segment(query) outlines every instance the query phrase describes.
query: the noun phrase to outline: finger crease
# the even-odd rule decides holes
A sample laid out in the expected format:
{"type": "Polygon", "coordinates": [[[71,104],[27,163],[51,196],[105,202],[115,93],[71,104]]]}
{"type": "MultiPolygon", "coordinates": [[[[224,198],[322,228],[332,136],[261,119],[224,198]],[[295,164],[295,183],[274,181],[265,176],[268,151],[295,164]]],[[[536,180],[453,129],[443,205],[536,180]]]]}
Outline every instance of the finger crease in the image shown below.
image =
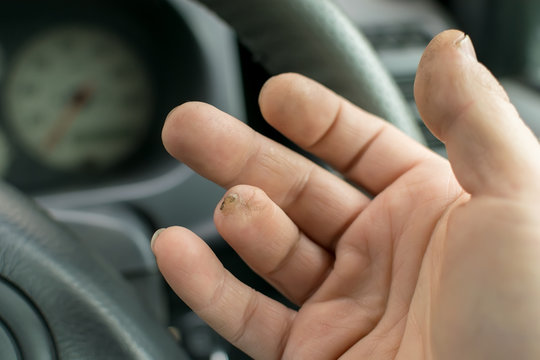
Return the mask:
{"type": "Polygon", "coordinates": [[[327,129],[310,145],[306,146],[306,150],[310,151],[312,149],[316,147],[326,139],[333,131],[337,126],[337,125],[342,117],[341,115],[343,110],[344,104],[344,100],[340,100],[338,107],[334,116],[333,117],[331,122],[327,129]]]}
{"type": "Polygon", "coordinates": [[[282,359],[286,349],[294,322],[297,313],[295,312],[291,312],[291,316],[287,319],[286,323],[286,327],[284,331],[281,333],[281,337],[278,343],[277,350],[277,355],[278,353],[277,359],[282,359]]]}
{"type": "Polygon", "coordinates": [[[225,292],[225,286],[227,274],[227,273],[224,268],[222,274],[222,275],[220,280],[214,289],[211,296],[204,306],[201,306],[203,307],[197,309],[193,309],[196,313],[200,314],[204,313],[207,309],[210,309],[215,306],[215,305],[223,296],[224,290],[225,292]]]}
{"type": "Polygon", "coordinates": [[[308,171],[300,179],[295,186],[291,187],[285,197],[284,206],[281,208],[286,209],[292,204],[296,203],[303,195],[306,190],[314,172],[316,168],[315,164],[311,164],[308,171]]]}
{"type": "Polygon", "coordinates": [[[250,154],[245,157],[240,165],[239,165],[237,170],[233,176],[231,176],[230,180],[224,182],[224,184],[219,184],[227,188],[229,188],[237,184],[239,179],[242,175],[245,169],[249,168],[249,164],[257,159],[261,151],[262,147],[261,142],[256,139],[260,136],[257,132],[252,130],[252,146],[248,147],[251,149],[250,154]]]}
{"type": "Polygon", "coordinates": [[[357,219],[368,204],[364,204],[357,209],[356,209],[343,225],[339,228],[333,236],[331,241],[326,248],[330,251],[335,251],[336,248],[339,241],[343,235],[355,220],[357,219]]]}
{"type": "Polygon", "coordinates": [[[360,147],[357,152],[348,163],[344,166],[339,171],[347,176],[352,170],[364,155],[371,146],[371,145],[375,143],[388,128],[384,123],[375,133],[365,144],[360,147]]]}
{"type": "Polygon", "coordinates": [[[429,157],[427,156],[425,157],[421,157],[416,159],[409,164],[404,168],[397,172],[398,174],[388,181],[388,184],[392,184],[397,181],[401,178],[417,168],[417,167],[421,166],[424,162],[429,161],[429,157]]]}
{"type": "Polygon", "coordinates": [[[259,300],[257,294],[258,294],[255,290],[251,289],[249,298],[248,302],[243,311],[240,323],[240,326],[236,332],[232,335],[230,339],[233,344],[238,344],[245,334],[248,326],[256,313],[257,309],[259,306],[259,300]]]}
{"type": "MultiPolygon", "coordinates": [[[[313,283],[308,292],[302,297],[298,299],[298,304],[303,304],[309,299],[313,296],[326,280],[332,272],[334,269],[333,265],[331,265],[327,267],[327,268],[313,283]]],[[[335,264],[335,257],[336,256],[328,254],[332,259],[331,264],[335,264]]]]}
{"type": "Polygon", "coordinates": [[[302,234],[300,230],[298,230],[298,233],[294,242],[289,248],[287,252],[283,258],[279,260],[279,261],[275,267],[267,273],[267,276],[272,276],[274,275],[283,269],[296,252],[299,246],[300,241],[302,234]]]}

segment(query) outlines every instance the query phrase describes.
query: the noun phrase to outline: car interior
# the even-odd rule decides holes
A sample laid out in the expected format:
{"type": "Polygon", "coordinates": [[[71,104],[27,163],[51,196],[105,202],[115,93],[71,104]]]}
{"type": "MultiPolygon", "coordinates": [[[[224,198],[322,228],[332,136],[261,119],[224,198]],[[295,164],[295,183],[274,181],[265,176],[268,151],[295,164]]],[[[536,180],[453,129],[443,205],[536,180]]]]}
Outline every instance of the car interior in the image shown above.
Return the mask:
{"type": "Polygon", "coordinates": [[[176,225],[187,227],[206,240],[230,272],[254,288],[288,304],[275,290],[250,270],[218,234],[211,216],[224,191],[174,159],[163,149],[160,134],[166,115],[176,106],[192,100],[207,102],[247,123],[259,132],[298,150],[264,122],[257,106],[258,91],[270,76],[287,71],[303,72],[365,108],[379,114],[444,157],[445,147],[424,126],[415,106],[413,91],[416,69],[425,47],[436,34],[448,28],[460,28],[472,37],[479,59],[498,77],[526,123],[540,137],[540,3],[526,0],[287,0],[216,1],[160,0],[69,1],[65,0],[5,0],[0,2],[0,178],[0,285],[0,359],[247,359],[198,318],[168,287],[159,273],[149,243],[155,229],[176,225]],[[327,24],[332,28],[319,31],[318,27],[327,24]],[[306,10],[311,16],[299,16],[306,10]]]}

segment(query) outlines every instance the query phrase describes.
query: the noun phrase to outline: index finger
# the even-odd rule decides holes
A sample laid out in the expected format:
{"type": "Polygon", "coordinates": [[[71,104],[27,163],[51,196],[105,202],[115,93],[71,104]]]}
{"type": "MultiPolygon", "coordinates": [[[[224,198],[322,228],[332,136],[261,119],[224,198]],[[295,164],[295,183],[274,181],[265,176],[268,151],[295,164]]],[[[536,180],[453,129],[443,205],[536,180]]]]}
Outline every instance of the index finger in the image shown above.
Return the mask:
{"type": "Polygon", "coordinates": [[[242,184],[251,185],[262,189],[276,204],[280,206],[306,235],[327,249],[331,249],[341,234],[352,221],[369,203],[369,199],[354,187],[295,152],[257,133],[245,124],[209,105],[201,103],[187,103],[175,109],[168,117],[163,129],[163,142],[169,153],[192,168],[201,175],[226,188],[242,184]]]}

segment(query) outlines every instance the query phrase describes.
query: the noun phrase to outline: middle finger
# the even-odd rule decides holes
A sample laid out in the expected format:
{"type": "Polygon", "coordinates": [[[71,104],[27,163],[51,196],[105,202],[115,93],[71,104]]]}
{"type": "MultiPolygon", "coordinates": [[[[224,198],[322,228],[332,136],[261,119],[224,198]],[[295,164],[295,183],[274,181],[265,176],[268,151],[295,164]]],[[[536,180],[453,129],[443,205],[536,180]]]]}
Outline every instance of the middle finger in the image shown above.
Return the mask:
{"type": "Polygon", "coordinates": [[[369,203],[369,199],[354,187],[295,152],[257,133],[245,124],[229,115],[209,105],[201,103],[187,103],[178,107],[169,114],[163,129],[163,142],[169,153],[208,179],[226,188],[241,184],[248,184],[261,188],[277,204],[282,208],[307,236],[326,248],[333,248],[335,242],[346,228],[369,203]]]}

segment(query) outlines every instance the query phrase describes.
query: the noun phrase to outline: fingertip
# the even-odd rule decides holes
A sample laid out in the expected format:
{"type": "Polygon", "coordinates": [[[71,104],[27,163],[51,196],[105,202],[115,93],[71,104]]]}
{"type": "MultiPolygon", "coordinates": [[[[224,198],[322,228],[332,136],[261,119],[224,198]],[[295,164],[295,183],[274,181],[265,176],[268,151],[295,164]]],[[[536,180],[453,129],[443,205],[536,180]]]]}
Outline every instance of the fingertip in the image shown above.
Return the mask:
{"type": "Polygon", "coordinates": [[[185,121],[196,116],[196,109],[200,107],[201,103],[188,102],[177,106],[170,111],[166,117],[165,121],[162,128],[161,135],[162,142],[168,153],[174,156],[175,150],[182,138],[181,139],[182,132],[177,130],[183,127],[185,121]]]}
{"type": "Polygon", "coordinates": [[[158,258],[165,254],[170,254],[172,250],[173,252],[177,246],[178,247],[183,239],[189,239],[192,235],[191,231],[181,227],[176,226],[172,227],[163,228],[156,230],[151,239],[151,248],[156,258],[158,258]]]}
{"type": "MultiPolygon", "coordinates": [[[[465,49],[468,54],[475,51],[471,40],[467,34],[462,31],[454,29],[449,29],[437,34],[429,43],[424,51],[424,52],[419,63],[418,70],[421,73],[424,67],[428,66],[436,58],[437,58],[442,50],[458,50],[465,49]]],[[[475,55],[474,58],[476,60],[475,55]]]]}
{"type": "Polygon", "coordinates": [[[255,137],[252,129],[239,120],[209,104],[198,102],[187,102],[173,109],[168,115],[162,130],[162,140],[165,148],[170,155],[191,168],[202,176],[220,185],[231,180],[229,176],[234,177],[245,159],[251,155],[250,150],[253,146],[252,142],[255,137]]]}
{"type": "Polygon", "coordinates": [[[218,204],[214,213],[214,221],[219,232],[227,239],[227,235],[232,231],[238,232],[241,229],[247,230],[257,223],[257,219],[263,214],[267,213],[269,205],[271,205],[271,201],[263,190],[254,186],[246,185],[237,185],[228,190],[218,204]]]}
{"type": "Polygon", "coordinates": [[[162,232],[166,230],[165,228],[160,228],[155,231],[151,238],[150,245],[152,251],[154,251],[155,245],[159,236],[162,232]]]}
{"type": "Polygon", "coordinates": [[[333,119],[340,107],[342,98],[319,83],[302,75],[294,73],[285,73],[269,79],[261,91],[259,98],[259,105],[264,119],[273,127],[288,138],[302,147],[306,148],[315,143],[328,128],[328,119],[333,119]]]}
{"type": "Polygon", "coordinates": [[[461,31],[455,30],[447,30],[436,36],[430,43],[426,49],[419,64],[414,86],[415,99],[421,116],[426,125],[437,138],[444,142],[446,141],[446,131],[453,121],[459,118],[471,108],[483,102],[500,103],[510,103],[507,94],[491,72],[477,60],[474,46],[470,37],[461,31]]]}
{"type": "Polygon", "coordinates": [[[188,269],[198,263],[201,257],[205,257],[205,243],[198,236],[188,229],[177,226],[157,230],[152,239],[151,248],[156,258],[158,266],[163,274],[166,278],[180,269],[184,268],[188,269]]]}
{"type": "Polygon", "coordinates": [[[183,105],[179,105],[171,110],[166,117],[163,125],[161,131],[161,140],[164,147],[166,151],[170,154],[171,154],[171,144],[174,142],[171,138],[173,134],[172,129],[172,124],[173,120],[170,119],[174,118],[178,108],[183,105]]]}
{"type": "Polygon", "coordinates": [[[295,95],[290,92],[294,92],[295,88],[305,81],[305,77],[296,73],[283,73],[272,77],[267,80],[260,91],[258,100],[260,109],[263,116],[271,125],[275,125],[271,122],[280,118],[279,114],[283,112],[283,107],[287,104],[283,102],[295,95]]]}
{"type": "Polygon", "coordinates": [[[419,112],[426,125],[435,136],[445,143],[450,161],[457,179],[465,190],[472,194],[478,193],[507,194],[526,183],[524,174],[531,171],[530,152],[537,148],[537,142],[520,118],[501,85],[486,67],[477,61],[470,37],[459,31],[449,30],[438,35],[428,46],[420,62],[415,83],[415,97],[419,112]]]}
{"type": "Polygon", "coordinates": [[[218,231],[231,247],[251,266],[266,274],[268,267],[272,267],[274,257],[280,257],[282,250],[279,249],[286,244],[285,239],[290,238],[289,234],[298,235],[298,229],[282,210],[270,199],[264,191],[256,187],[245,185],[241,185],[230,188],[216,208],[214,216],[214,222],[218,231]]]}
{"type": "Polygon", "coordinates": [[[281,74],[275,75],[269,78],[263,85],[260,91],[259,96],[259,105],[264,104],[266,99],[273,94],[275,90],[280,90],[282,86],[286,86],[292,82],[300,80],[305,77],[297,73],[283,73],[281,74]]]}
{"type": "Polygon", "coordinates": [[[414,86],[415,99],[421,116],[426,125],[435,136],[444,142],[444,135],[448,120],[456,117],[469,104],[462,95],[465,90],[463,74],[470,71],[471,59],[467,54],[471,51],[462,52],[459,48],[467,48],[473,44],[467,45],[471,39],[462,32],[457,30],[446,30],[435,37],[429,44],[424,52],[419,64],[414,86]]]}

